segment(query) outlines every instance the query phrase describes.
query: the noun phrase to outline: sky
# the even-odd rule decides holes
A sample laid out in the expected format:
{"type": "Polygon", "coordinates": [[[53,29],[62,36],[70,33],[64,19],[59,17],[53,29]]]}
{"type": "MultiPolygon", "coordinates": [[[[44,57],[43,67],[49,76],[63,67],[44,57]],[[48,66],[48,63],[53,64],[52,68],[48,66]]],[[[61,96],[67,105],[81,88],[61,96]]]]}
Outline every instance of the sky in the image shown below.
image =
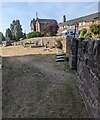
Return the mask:
{"type": "Polygon", "coordinates": [[[87,15],[98,12],[98,2],[10,2],[6,0],[4,3],[3,1],[1,5],[0,3],[0,17],[0,32],[3,32],[5,34],[6,29],[10,27],[10,23],[11,24],[13,20],[20,20],[20,22],[22,26],[23,32],[27,33],[30,32],[30,22],[34,17],[36,20],[36,12],[38,13],[38,17],[41,18],[46,19],[44,18],[51,19],[56,19],[58,23],[61,22],[62,22],[62,16],[65,15],[66,15],[67,20],[73,19],[76,18],[87,15]]]}

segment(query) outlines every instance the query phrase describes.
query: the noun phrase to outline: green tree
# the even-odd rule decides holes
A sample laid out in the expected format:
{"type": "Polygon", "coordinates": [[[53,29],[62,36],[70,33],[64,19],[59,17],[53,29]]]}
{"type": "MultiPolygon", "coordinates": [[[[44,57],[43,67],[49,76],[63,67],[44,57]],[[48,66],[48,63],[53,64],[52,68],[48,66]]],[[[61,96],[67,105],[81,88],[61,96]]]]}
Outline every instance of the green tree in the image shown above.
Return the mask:
{"type": "Polygon", "coordinates": [[[0,43],[2,43],[2,41],[5,41],[5,38],[2,32],[0,32],[0,43]]]}
{"type": "Polygon", "coordinates": [[[23,39],[26,39],[26,33],[23,33],[23,39]]]}
{"type": "Polygon", "coordinates": [[[10,29],[8,27],[6,30],[5,37],[9,37],[10,39],[11,41],[12,39],[12,34],[10,29]]]}
{"type": "Polygon", "coordinates": [[[98,34],[100,34],[100,24],[96,27],[98,27],[98,34]]]}
{"type": "Polygon", "coordinates": [[[98,35],[96,34],[100,33],[100,27],[99,29],[100,25],[92,24],[90,27],[90,31],[95,35],[98,35]]]}
{"type": "Polygon", "coordinates": [[[13,20],[13,21],[10,26],[11,31],[13,39],[17,41],[21,38],[23,37],[22,27],[21,29],[20,21],[18,20],[13,20]]]}
{"type": "Polygon", "coordinates": [[[89,32],[87,32],[84,36],[84,38],[92,38],[93,37],[93,33],[89,32]]]}
{"type": "Polygon", "coordinates": [[[45,37],[46,36],[55,36],[57,33],[58,28],[57,21],[53,21],[53,22],[48,23],[44,25],[44,29],[43,29],[45,37]]]}
{"type": "Polygon", "coordinates": [[[79,38],[84,38],[85,34],[87,33],[87,29],[85,28],[83,28],[83,29],[79,31],[79,38]]]}

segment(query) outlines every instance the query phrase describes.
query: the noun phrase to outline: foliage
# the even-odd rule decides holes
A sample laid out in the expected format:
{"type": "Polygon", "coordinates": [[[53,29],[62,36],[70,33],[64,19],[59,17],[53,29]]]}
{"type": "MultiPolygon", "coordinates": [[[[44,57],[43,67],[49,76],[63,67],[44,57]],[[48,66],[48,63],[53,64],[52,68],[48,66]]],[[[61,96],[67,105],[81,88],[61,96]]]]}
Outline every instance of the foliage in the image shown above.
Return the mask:
{"type": "Polygon", "coordinates": [[[90,32],[86,32],[88,33],[84,34],[84,38],[90,38],[88,37],[92,38],[93,36],[94,35],[90,32]]]}
{"type": "Polygon", "coordinates": [[[62,42],[59,40],[57,40],[55,46],[57,48],[62,49],[63,47],[62,42]]]}
{"type": "Polygon", "coordinates": [[[100,23],[98,26],[98,35],[100,35],[100,23]]]}
{"type": "Polygon", "coordinates": [[[45,37],[46,36],[55,36],[57,34],[58,26],[56,21],[52,21],[54,22],[47,23],[44,25],[44,29],[43,29],[45,37]]]}
{"type": "Polygon", "coordinates": [[[81,30],[80,30],[79,34],[79,38],[87,38],[92,37],[90,38],[95,37],[99,37],[100,31],[100,25],[94,24],[92,24],[87,32],[87,29],[85,28],[81,30]]]}
{"type": "Polygon", "coordinates": [[[12,34],[10,29],[8,27],[6,30],[5,37],[9,37],[10,39],[11,41],[12,39],[12,34]]]}
{"type": "Polygon", "coordinates": [[[0,32],[0,43],[3,41],[5,41],[5,38],[2,32],[0,32]]]}
{"type": "Polygon", "coordinates": [[[13,21],[10,25],[10,27],[12,35],[12,39],[16,40],[17,41],[21,38],[23,37],[22,29],[20,23],[20,21],[18,20],[13,20],[13,21]]]}
{"type": "Polygon", "coordinates": [[[23,33],[23,39],[26,39],[26,33],[23,33]]]}
{"type": "Polygon", "coordinates": [[[19,40],[21,41],[25,39],[26,39],[26,33],[23,33],[23,38],[22,36],[19,40]]]}
{"type": "Polygon", "coordinates": [[[87,30],[88,29],[84,28],[83,29],[79,31],[79,38],[84,38],[84,36],[87,32],[87,30]]]}
{"type": "Polygon", "coordinates": [[[40,37],[42,37],[44,34],[40,32],[31,32],[27,34],[27,38],[40,37]]]}
{"type": "Polygon", "coordinates": [[[95,35],[100,34],[100,25],[92,24],[90,27],[90,31],[95,35]]]}

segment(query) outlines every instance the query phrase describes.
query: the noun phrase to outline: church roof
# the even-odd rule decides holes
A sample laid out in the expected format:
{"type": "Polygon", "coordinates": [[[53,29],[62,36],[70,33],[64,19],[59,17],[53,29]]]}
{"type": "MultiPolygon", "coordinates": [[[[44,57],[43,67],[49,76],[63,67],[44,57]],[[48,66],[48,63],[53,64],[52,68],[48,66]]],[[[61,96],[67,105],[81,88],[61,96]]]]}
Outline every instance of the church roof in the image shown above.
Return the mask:
{"type": "Polygon", "coordinates": [[[56,20],[54,19],[36,19],[40,22],[38,23],[43,23],[52,22],[56,22],[56,20]]]}

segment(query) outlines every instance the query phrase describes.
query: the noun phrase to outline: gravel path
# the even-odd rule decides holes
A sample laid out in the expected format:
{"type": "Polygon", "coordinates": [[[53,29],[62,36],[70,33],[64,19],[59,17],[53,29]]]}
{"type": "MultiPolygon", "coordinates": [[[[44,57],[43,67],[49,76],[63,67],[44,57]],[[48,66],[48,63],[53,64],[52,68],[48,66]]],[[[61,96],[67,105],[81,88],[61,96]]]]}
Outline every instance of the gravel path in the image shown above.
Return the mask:
{"type": "Polygon", "coordinates": [[[86,117],[86,113],[80,96],[76,87],[76,82],[75,84],[76,79],[75,75],[72,71],[67,68],[67,63],[65,62],[61,63],[57,63],[54,61],[55,57],[55,55],[51,55],[47,54],[43,55],[42,54],[38,55],[39,54],[35,55],[18,56],[14,57],[3,57],[3,109],[3,118],[82,118],[86,117]]]}

